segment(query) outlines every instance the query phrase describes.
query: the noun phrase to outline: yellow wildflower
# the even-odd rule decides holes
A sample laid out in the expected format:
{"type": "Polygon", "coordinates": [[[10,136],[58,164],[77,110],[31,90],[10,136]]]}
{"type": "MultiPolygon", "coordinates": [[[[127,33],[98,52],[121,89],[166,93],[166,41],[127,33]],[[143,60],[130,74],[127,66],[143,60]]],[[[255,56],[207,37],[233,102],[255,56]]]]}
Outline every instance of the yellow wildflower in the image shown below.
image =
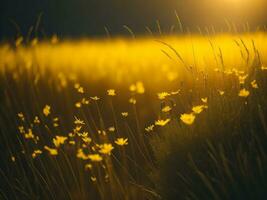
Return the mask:
{"type": "Polygon", "coordinates": [[[100,99],[99,97],[95,96],[94,97],[90,97],[92,100],[97,101],[100,99]]]}
{"type": "Polygon", "coordinates": [[[101,156],[98,154],[89,154],[88,157],[92,162],[99,162],[103,160],[102,156],[101,156]]]}
{"type": "Polygon", "coordinates": [[[218,90],[219,94],[222,96],[223,96],[225,92],[222,90],[218,90]]]}
{"type": "Polygon", "coordinates": [[[170,96],[170,94],[166,92],[162,92],[157,94],[159,99],[162,100],[166,98],[168,96],[170,96]]]}
{"type": "Polygon", "coordinates": [[[169,106],[164,106],[166,107],[162,108],[162,112],[170,112],[171,111],[171,107],[169,106]]]}
{"type": "Polygon", "coordinates": [[[252,88],[257,89],[259,88],[257,83],[256,80],[253,80],[251,83],[252,88]]]}
{"type": "Polygon", "coordinates": [[[107,129],[111,132],[114,132],[115,131],[115,127],[113,126],[112,126],[107,129]]]}
{"type": "Polygon", "coordinates": [[[34,150],[33,154],[32,152],[32,157],[34,158],[38,156],[38,155],[42,153],[42,151],[40,150],[34,150]]]}
{"type": "Polygon", "coordinates": [[[125,138],[116,138],[118,139],[114,142],[118,145],[121,146],[128,145],[128,138],[123,139],[125,138]]]}
{"type": "Polygon", "coordinates": [[[89,104],[89,100],[85,99],[87,98],[82,98],[81,103],[87,105],[89,104]]]}
{"type": "Polygon", "coordinates": [[[155,125],[160,126],[165,126],[170,120],[171,119],[168,119],[164,120],[157,120],[155,123],[155,125]]]}
{"type": "Polygon", "coordinates": [[[140,81],[139,80],[136,84],[136,89],[137,93],[142,94],[146,91],[145,90],[143,83],[140,81]]]}
{"type": "Polygon", "coordinates": [[[91,180],[94,182],[98,179],[94,176],[91,176],[91,180]]]}
{"type": "Polygon", "coordinates": [[[115,96],[116,94],[115,90],[114,89],[111,89],[107,90],[108,97],[109,96],[115,96]]]}
{"type": "Polygon", "coordinates": [[[180,93],[180,88],[179,90],[171,92],[171,95],[176,95],[180,93]]]}
{"type": "Polygon", "coordinates": [[[80,108],[82,106],[80,102],[76,102],[75,105],[75,107],[80,108]]]}
{"type": "Polygon", "coordinates": [[[83,87],[79,87],[77,90],[78,92],[83,94],[84,92],[84,88],[83,87]]]}
{"type": "Polygon", "coordinates": [[[75,141],[72,140],[68,142],[70,143],[68,144],[75,145],[75,141]]]}
{"type": "Polygon", "coordinates": [[[81,148],[79,149],[78,150],[76,155],[78,159],[79,158],[83,160],[87,160],[90,159],[89,156],[86,155],[81,148]]]}
{"type": "Polygon", "coordinates": [[[85,169],[87,170],[92,169],[92,164],[89,163],[85,165],[85,169]]]}
{"type": "Polygon", "coordinates": [[[188,125],[189,125],[193,124],[195,119],[195,115],[192,113],[188,114],[184,113],[186,114],[181,114],[180,118],[182,122],[183,122],[188,125]]]}
{"type": "Polygon", "coordinates": [[[34,136],[32,132],[32,129],[28,129],[28,133],[25,134],[25,138],[28,139],[34,139],[34,136]]]}
{"type": "Polygon", "coordinates": [[[48,105],[44,105],[46,106],[43,108],[43,113],[46,117],[47,116],[50,114],[50,109],[52,108],[48,105]]]}
{"type": "Polygon", "coordinates": [[[201,98],[201,100],[203,103],[207,103],[208,99],[207,97],[205,98],[201,98]]]}
{"type": "Polygon", "coordinates": [[[15,160],[17,159],[13,156],[11,156],[12,163],[13,162],[17,161],[15,160]]]}
{"type": "Polygon", "coordinates": [[[135,92],[136,90],[136,85],[135,84],[131,84],[129,88],[129,89],[131,92],[135,92]]]}
{"type": "Polygon", "coordinates": [[[136,99],[134,98],[130,98],[129,101],[129,103],[134,104],[136,104],[136,99]]]}
{"type": "Polygon", "coordinates": [[[53,138],[53,142],[56,147],[58,147],[63,144],[64,144],[67,139],[67,137],[61,136],[56,136],[56,138],[53,138]]]}
{"type": "Polygon", "coordinates": [[[34,123],[39,124],[40,122],[39,118],[37,117],[39,116],[35,116],[34,121],[34,123]]]}
{"type": "Polygon", "coordinates": [[[199,106],[194,106],[192,109],[192,111],[196,114],[200,114],[204,109],[204,105],[197,105],[199,106]]]}
{"type": "Polygon", "coordinates": [[[19,118],[23,121],[25,121],[25,119],[23,113],[22,114],[21,112],[17,114],[19,118]]]}
{"type": "Polygon", "coordinates": [[[123,117],[127,117],[128,116],[128,112],[122,112],[121,114],[123,117]]]}
{"type": "Polygon", "coordinates": [[[74,118],[75,118],[74,124],[79,125],[84,125],[85,124],[83,120],[81,120],[75,116],[74,118]]]}
{"type": "Polygon", "coordinates": [[[244,88],[245,89],[241,89],[239,92],[238,96],[243,97],[248,97],[250,93],[249,91],[244,88]]]}
{"type": "Polygon", "coordinates": [[[100,144],[100,148],[99,152],[103,154],[107,154],[110,155],[111,153],[111,151],[115,148],[111,145],[113,144],[109,144],[105,143],[101,145],[100,144]]]}
{"type": "Polygon", "coordinates": [[[58,127],[60,125],[57,123],[53,123],[54,128],[55,127],[58,127]]]}
{"type": "Polygon", "coordinates": [[[58,153],[57,149],[51,148],[47,146],[44,146],[44,149],[48,151],[50,154],[51,155],[56,156],[54,155],[58,155],[58,153]]]}
{"type": "Polygon", "coordinates": [[[91,138],[87,137],[82,137],[83,142],[87,143],[87,144],[91,142],[93,140],[91,138]]]}
{"type": "Polygon", "coordinates": [[[239,80],[239,82],[240,84],[244,84],[246,79],[248,76],[249,75],[244,75],[242,76],[238,76],[239,80]]]}
{"type": "Polygon", "coordinates": [[[153,131],[153,130],[155,126],[154,124],[151,125],[145,128],[146,131],[149,132],[153,131]]]}
{"type": "Polygon", "coordinates": [[[25,130],[23,126],[19,126],[18,128],[20,133],[23,134],[25,133],[25,130]]]}

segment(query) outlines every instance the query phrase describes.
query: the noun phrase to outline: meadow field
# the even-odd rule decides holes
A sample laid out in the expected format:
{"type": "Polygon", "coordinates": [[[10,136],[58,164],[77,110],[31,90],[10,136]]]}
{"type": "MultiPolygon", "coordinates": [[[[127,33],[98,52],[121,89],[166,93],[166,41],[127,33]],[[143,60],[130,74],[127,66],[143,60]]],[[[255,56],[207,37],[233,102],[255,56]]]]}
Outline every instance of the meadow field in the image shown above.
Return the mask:
{"type": "Polygon", "coordinates": [[[261,31],[255,33],[169,36],[155,36],[130,38],[90,39],[70,40],[54,37],[45,40],[18,38],[12,42],[2,42],[0,46],[0,178],[0,199],[26,200],[31,199],[60,199],[81,200],[90,199],[113,200],[232,199],[267,199],[267,34],[261,31]]]}

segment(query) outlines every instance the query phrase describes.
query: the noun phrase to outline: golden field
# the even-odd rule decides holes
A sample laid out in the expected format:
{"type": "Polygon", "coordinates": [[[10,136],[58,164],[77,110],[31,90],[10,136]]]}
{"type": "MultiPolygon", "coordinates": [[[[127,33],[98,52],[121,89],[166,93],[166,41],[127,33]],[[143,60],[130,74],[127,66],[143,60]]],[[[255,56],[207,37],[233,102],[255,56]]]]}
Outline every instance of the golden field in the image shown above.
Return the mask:
{"type": "Polygon", "coordinates": [[[62,40],[54,36],[50,39],[40,41],[36,38],[26,42],[24,38],[20,37],[12,43],[2,43],[0,47],[0,68],[1,111],[0,122],[1,131],[0,140],[2,146],[0,171],[2,178],[0,196],[4,199],[107,199],[115,200],[124,199],[259,199],[266,197],[267,155],[267,35],[261,32],[242,34],[200,35],[169,36],[157,37],[100,39],[62,40]]]}

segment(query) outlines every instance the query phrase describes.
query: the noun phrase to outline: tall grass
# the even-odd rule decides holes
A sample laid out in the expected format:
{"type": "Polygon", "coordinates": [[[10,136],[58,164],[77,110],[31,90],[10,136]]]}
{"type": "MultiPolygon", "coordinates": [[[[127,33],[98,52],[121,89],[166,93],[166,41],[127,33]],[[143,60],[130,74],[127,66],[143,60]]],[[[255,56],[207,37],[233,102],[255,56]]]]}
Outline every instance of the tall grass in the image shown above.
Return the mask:
{"type": "MultiPolygon", "coordinates": [[[[1,61],[0,87],[1,91],[0,118],[1,136],[0,195],[2,199],[194,199],[262,199],[266,198],[266,167],[267,101],[266,36],[263,32],[253,34],[235,35],[167,37],[128,40],[84,41],[65,41],[58,43],[54,37],[52,45],[49,41],[40,42],[36,39],[29,44],[22,46],[18,40],[13,48],[11,44],[3,44],[0,48],[1,61]]],[[[132,35],[131,28],[125,27],[132,35]]],[[[158,22],[159,33],[162,30],[158,22]]]]}

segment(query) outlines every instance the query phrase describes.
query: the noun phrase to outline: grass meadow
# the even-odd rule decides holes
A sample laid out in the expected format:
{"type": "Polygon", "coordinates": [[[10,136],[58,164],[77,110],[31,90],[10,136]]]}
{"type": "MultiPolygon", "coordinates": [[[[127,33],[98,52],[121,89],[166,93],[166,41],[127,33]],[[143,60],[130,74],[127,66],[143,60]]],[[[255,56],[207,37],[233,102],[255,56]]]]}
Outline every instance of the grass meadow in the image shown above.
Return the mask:
{"type": "Polygon", "coordinates": [[[130,38],[63,40],[55,36],[45,40],[18,38],[11,42],[2,42],[0,46],[0,173],[0,199],[26,200],[31,199],[67,199],[74,200],[97,199],[102,200],[217,199],[267,199],[267,34],[259,31],[254,33],[198,35],[188,34],[181,36],[156,36],[130,38]]]}

